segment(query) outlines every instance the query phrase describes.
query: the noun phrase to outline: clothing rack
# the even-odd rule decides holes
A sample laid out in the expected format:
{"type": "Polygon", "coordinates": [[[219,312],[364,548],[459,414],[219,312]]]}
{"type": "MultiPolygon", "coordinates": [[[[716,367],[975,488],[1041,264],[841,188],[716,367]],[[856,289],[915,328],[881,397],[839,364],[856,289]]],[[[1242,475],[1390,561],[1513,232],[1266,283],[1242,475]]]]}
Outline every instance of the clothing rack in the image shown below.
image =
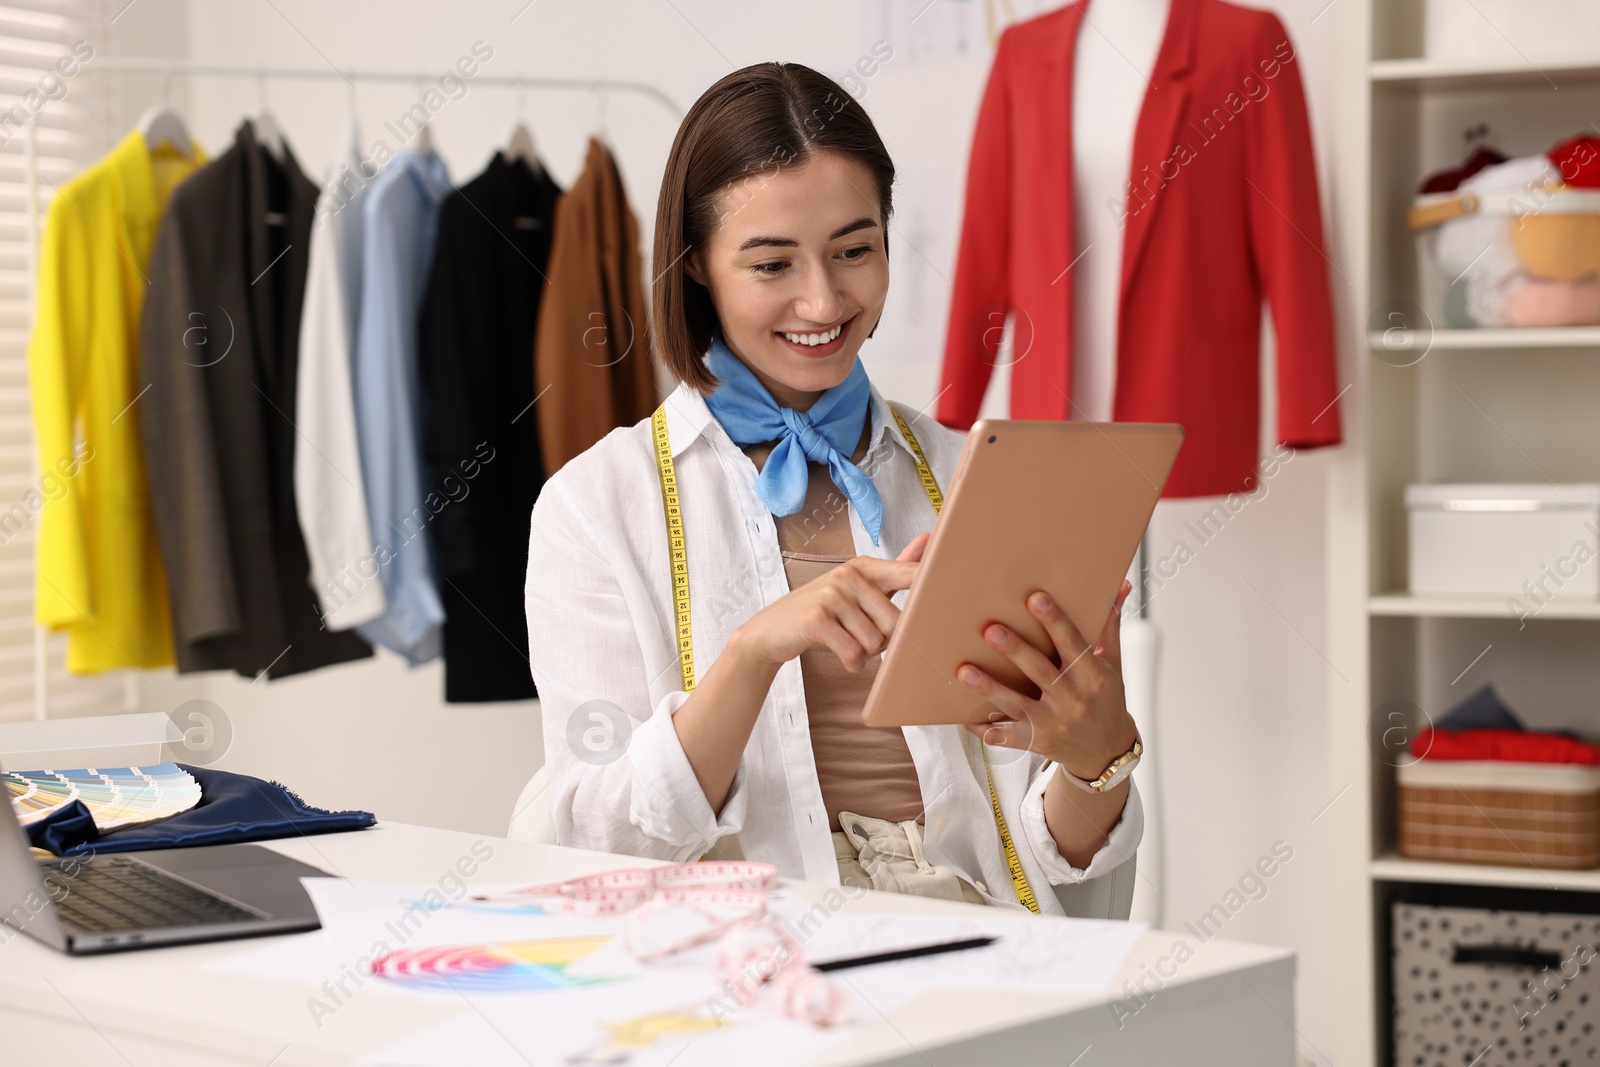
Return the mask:
{"type": "MultiPolygon", "coordinates": [[[[356,82],[417,85],[438,77],[437,72],[338,69],[330,63],[328,68],[305,68],[225,65],[159,57],[100,54],[83,66],[81,72],[95,71],[153,73],[176,76],[256,79],[264,85],[267,79],[343,80],[354,95],[356,82]]],[[[685,111],[665,93],[644,82],[604,78],[592,79],[478,74],[471,79],[472,84],[519,90],[591,91],[599,95],[602,106],[609,92],[631,93],[656,102],[680,122],[685,111]]],[[[30,311],[36,306],[39,240],[42,223],[39,215],[37,129],[37,113],[28,116],[25,149],[29,239],[28,304],[30,311]]],[[[49,719],[48,631],[34,627],[34,720],[49,719]]],[[[1147,619],[1145,572],[1150,554],[1150,537],[1146,530],[1137,553],[1135,575],[1136,618],[1147,619]]],[[[137,669],[124,672],[124,711],[137,711],[140,706],[137,669]]],[[[1158,919],[1163,910],[1162,893],[1157,889],[1155,912],[1158,919]]],[[[1158,842],[1156,864],[1158,873],[1162,868],[1158,842]]],[[[1156,794],[1153,806],[1159,809],[1161,797],[1156,794]]],[[[34,455],[34,470],[38,469],[38,456],[34,455]]]]}
{"type": "MultiPolygon", "coordinates": [[[[82,66],[79,74],[97,72],[150,73],[176,76],[254,79],[264,84],[267,79],[299,79],[317,81],[344,80],[353,95],[357,82],[417,86],[439,78],[439,71],[413,71],[324,68],[225,65],[174,58],[128,55],[98,54],[82,66]]],[[[529,89],[594,92],[603,104],[611,92],[637,95],[660,105],[676,120],[681,120],[685,111],[667,94],[647,83],[623,79],[491,75],[478,73],[464,83],[523,91],[529,89]]],[[[36,113],[29,116],[24,147],[29,242],[28,305],[31,314],[36,305],[39,244],[42,227],[39,198],[40,177],[36,113]]],[[[49,718],[48,630],[34,627],[34,720],[43,721],[49,718]]],[[[138,670],[124,671],[124,709],[130,711],[139,709],[138,670]]]]}
{"type": "MultiPolygon", "coordinates": [[[[80,73],[99,71],[153,73],[176,75],[262,79],[342,80],[353,86],[357,82],[385,83],[414,85],[438,77],[438,71],[417,72],[328,68],[305,68],[226,65],[171,58],[106,54],[97,54],[82,66],[80,73]]],[[[669,96],[648,83],[606,78],[591,79],[477,74],[465,80],[474,85],[488,85],[502,88],[634,93],[656,101],[680,121],[685,112],[669,96]]]]}

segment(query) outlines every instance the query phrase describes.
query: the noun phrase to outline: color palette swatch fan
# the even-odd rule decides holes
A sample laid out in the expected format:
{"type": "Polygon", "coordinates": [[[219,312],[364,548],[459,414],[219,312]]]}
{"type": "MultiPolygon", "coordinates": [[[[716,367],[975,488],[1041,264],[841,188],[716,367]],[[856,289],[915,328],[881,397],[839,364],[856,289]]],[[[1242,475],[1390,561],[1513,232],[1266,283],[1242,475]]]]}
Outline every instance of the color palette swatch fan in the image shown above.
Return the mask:
{"type": "Polygon", "coordinates": [[[602,936],[541,939],[500,943],[420,948],[404,948],[373,958],[370,964],[372,974],[418,990],[465,991],[488,993],[580,988],[615,980],[609,976],[579,976],[568,969],[611,940],[602,936]]]}
{"type": "Polygon", "coordinates": [[[100,832],[156,821],[193,808],[201,800],[201,788],[196,780],[173,761],[145,767],[99,768],[0,772],[13,808],[22,825],[28,826],[77,801],[83,801],[100,832]]]}

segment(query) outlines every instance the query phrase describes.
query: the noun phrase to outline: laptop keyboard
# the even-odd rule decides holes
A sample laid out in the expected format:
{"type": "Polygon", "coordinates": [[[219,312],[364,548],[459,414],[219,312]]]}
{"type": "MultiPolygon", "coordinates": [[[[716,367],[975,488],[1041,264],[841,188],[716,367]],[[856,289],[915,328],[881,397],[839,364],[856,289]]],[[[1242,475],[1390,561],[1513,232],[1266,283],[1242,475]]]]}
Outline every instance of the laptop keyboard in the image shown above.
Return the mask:
{"type": "Polygon", "coordinates": [[[145,863],[120,857],[111,857],[80,865],[70,876],[59,864],[44,864],[66,890],[54,904],[60,917],[86,930],[99,932],[206,924],[257,919],[260,915],[193,887],[165,879],[145,863]]]}

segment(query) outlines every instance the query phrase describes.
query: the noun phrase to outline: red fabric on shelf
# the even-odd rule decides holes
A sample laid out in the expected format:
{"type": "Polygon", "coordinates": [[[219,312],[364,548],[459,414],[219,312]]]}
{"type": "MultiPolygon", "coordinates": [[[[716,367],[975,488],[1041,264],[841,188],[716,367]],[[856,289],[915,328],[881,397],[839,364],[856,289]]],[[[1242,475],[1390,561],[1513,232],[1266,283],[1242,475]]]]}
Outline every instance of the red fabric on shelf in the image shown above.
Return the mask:
{"type": "Polygon", "coordinates": [[[1410,751],[1416,757],[1431,760],[1490,760],[1520,762],[1575,764],[1600,766],[1600,747],[1564,735],[1507,729],[1482,729],[1453,731],[1424,727],[1411,742],[1410,751]]]}
{"type": "Polygon", "coordinates": [[[1418,190],[1420,194],[1430,194],[1455,191],[1461,183],[1487,167],[1506,162],[1508,157],[1493,148],[1479,147],[1470,157],[1459,166],[1434,173],[1425,179],[1418,190]]]}
{"type": "Polygon", "coordinates": [[[1600,188],[1600,138],[1587,134],[1582,134],[1557,145],[1546,155],[1567,185],[1583,188],[1600,188]]]}

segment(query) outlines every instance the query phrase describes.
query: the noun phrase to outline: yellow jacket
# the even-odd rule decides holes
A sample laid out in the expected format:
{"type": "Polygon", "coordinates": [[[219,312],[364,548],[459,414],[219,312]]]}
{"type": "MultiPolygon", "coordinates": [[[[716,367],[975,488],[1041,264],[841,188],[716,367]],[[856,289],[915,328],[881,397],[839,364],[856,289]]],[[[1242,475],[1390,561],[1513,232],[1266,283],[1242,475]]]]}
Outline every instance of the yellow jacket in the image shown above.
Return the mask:
{"type": "Polygon", "coordinates": [[[139,322],[147,282],[145,274],[157,228],[172,189],[207,160],[202,149],[191,143],[192,160],[165,143],[152,153],[139,130],[133,130],[108,155],[60,188],[48,211],[39,262],[38,301],[28,357],[40,476],[20,506],[0,514],[0,542],[11,539],[34,517],[39,522],[35,614],[37,623],[69,634],[67,668],[78,673],[173,664],[173,645],[166,571],[154,536],[138,418],[139,322]]]}

